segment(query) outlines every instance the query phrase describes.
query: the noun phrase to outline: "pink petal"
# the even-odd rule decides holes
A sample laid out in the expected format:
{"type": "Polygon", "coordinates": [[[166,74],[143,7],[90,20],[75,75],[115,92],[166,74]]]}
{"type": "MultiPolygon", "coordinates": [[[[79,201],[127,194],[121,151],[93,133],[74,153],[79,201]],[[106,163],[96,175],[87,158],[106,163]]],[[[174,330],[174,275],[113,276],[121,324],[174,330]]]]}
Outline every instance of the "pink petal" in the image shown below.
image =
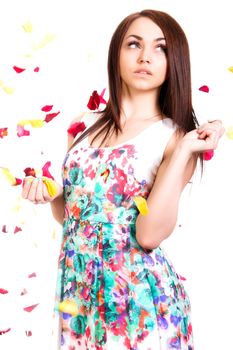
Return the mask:
{"type": "Polygon", "coordinates": [[[19,232],[23,230],[19,227],[17,226],[16,226],[14,230],[14,234],[18,233],[19,232]]]}
{"type": "Polygon", "coordinates": [[[3,224],[2,229],[3,234],[4,233],[8,233],[8,231],[5,224],[4,226],[3,224]]]}
{"type": "Polygon", "coordinates": [[[37,276],[35,272],[34,272],[30,274],[29,273],[28,278],[36,277],[37,276]]]}
{"type": "Polygon", "coordinates": [[[44,121],[48,123],[49,122],[54,118],[60,113],[60,111],[56,113],[53,113],[47,114],[44,120],[44,121]]]}
{"type": "Polygon", "coordinates": [[[21,72],[25,71],[25,68],[21,68],[16,66],[13,66],[13,68],[17,73],[21,73],[21,72]]]}
{"type": "Polygon", "coordinates": [[[200,87],[199,90],[200,91],[208,93],[209,91],[209,87],[205,85],[204,85],[200,87]]]}
{"type": "Polygon", "coordinates": [[[0,288],[0,294],[7,294],[8,292],[8,291],[2,288],[0,288]]]}
{"type": "Polygon", "coordinates": [[[24,136],[28,136],[30,135],[30,131],[24,129],[24,127],[18,124],[17,127],[17,136],[20,137],[24,136]]]}
{"type": "Polygon", "coordinates": [[[24,288],[20,295],[22,296],[28,293],[26,289],[24,288]]]}
{"type": "Polygon", "coordinates": [[[23,308],[24,311],[29,312],[33,311],[36,307],[37,306],[40,304],[36,304],[23,308]]]}
{"type": "Polygon", "coordinates": [[[211,160],[214,155],[214,150],[210,150],[203,153],[203,159],[206,161],[211,160]]]}
{"type": "Polygon", "coordinates": [[[34,70],[34,72],[39,72],[40,68],[38,67],[37,66],[34,70]]]}
{"type": "Polygon", "coordinates": [[[53,181],[54,179],[54,178],[49,171],[49,167],[51,166],[51,162],[49,161],[47,162],[46,162],[42,169],[42,175],[46,177],[51,178],[53,181]]]}
{"type": "Polygon", "coordinates": [[[49,112],[53,107],[53,105],[46,105],[40,109],[45,112],[49,112]]]}
{"type": "Polygon", "coordinates": [[[28,337],[32,336],[32,331],[25,331],[26,336],[28,337]]]}
{"type": "Polygon", "coordinates": [[[10,331],[12,329],[10,328],[9,328],[5,330],[0,330],[0,335],[2,335],[10,331]]]}
{"type": "Polygon", "coordinates": [[[16,181],[14,185],[14,186],[18,186],[19,185],[22,183],[22,179],[16,178],[15,177],[15,181],[16,181]]]}

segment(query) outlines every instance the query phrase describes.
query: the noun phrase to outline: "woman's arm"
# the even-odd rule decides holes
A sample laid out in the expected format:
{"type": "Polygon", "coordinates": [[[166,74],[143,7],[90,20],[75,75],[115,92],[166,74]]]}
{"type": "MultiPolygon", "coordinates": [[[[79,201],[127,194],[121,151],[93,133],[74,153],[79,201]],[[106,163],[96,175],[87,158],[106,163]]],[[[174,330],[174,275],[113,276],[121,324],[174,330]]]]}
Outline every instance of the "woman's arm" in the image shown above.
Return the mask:
{"type": "MultiPolygon", "coordinates": [[[[48,192],[46,185],[43,183],[42,178],[35,178],[31,176],[27,176],[24,180],[22,192],[22,198],[27,199],[33,203],[37,204],[41,204],[50,203],[51,209],[53,216],[58,223],[62,224],[64,216],[64,210],[65,204],[63,194],[63,188],[60,184],[55,181],[53,181],[56,188],[56,192],[55,196],[51,197],[48,192]]],[[[68,149],[70,148],[73,142],[74,138],[71,134],[68,133],[68,149]]],[[[71,124],[77,122],[82,118],[83,114],[73,120],[71,124]]]]}
{"type": "Polygon", "coordinates": [[[139,215],[136,224],[136,236],[139,244],[146,249],[153,249],[160,245],[160,243],[170,235],[174,229],[177,220],[180,196],[185,186],[189,181],[192,176],[196,166],[198,152],[202,152],[216,148],[219,140],[223,133],[222,125],[218,122],[214,123],[208,123],[196,130],[191,131],[184,136],[173,135],[165,151],[163,160],[159,168],[150,194],[147,201],[149,212],[146,216],[139,215]]]}

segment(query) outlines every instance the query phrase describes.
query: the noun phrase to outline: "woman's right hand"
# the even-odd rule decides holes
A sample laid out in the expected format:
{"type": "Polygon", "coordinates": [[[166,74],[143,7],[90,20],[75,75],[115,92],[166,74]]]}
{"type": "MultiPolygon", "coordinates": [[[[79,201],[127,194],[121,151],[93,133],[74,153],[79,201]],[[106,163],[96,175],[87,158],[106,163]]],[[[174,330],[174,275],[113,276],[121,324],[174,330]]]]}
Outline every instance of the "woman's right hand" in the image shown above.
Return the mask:
{"type": "Polygon", "coordinates": [[[28,200],[35,204],[44,204],[52,201],[63,193],[63,189],[61,185],[54,181],[50,179],[53,183],[56,189],[56,192],[52,197],[49,193],[46,185],[41,177],[40,178],[36,178],[32,176],[26,176],[23,181],[22,192],[22,196],[23,198],[28,200]]]}

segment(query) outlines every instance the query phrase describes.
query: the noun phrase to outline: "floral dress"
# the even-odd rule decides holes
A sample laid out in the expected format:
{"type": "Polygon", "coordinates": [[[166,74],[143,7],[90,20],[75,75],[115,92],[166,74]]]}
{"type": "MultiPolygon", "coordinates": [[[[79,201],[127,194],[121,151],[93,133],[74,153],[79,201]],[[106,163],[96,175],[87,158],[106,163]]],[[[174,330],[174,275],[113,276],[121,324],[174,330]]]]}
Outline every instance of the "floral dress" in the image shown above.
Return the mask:
{"type": "MultiPolygon", "coordinates": [[[[75,312],[60,308],[61,331],[59,350],[126,350],[165,350],[170,349],[193,350],[192,329],[190,318],[190,303],[179,276],[174,269],[161,247],[146,252],[137,242],[135,235],[135,223],[139,211],[134,200],[135,195],[147,198],[152,186],[156,172],[161,162],[166,145],[175,128],[170,118],[156,122],[126,143],[114,147],[96,148],[92,147],[86,138],[75,146],[66,156],[63,167],[63,174],[65,205],[64,233],[59,261],[58,298],[59,305],[74,305],[75,312]]],[[[93,114],[84,117],[86,125],[93,122],[93,114]]]]}

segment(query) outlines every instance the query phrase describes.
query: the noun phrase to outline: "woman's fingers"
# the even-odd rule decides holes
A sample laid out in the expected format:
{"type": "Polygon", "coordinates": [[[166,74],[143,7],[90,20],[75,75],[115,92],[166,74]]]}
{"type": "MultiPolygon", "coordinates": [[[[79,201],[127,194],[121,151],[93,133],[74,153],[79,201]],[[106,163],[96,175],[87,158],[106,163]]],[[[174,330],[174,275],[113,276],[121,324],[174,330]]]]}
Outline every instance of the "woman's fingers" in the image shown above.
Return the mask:
{"type": "Polygon", "coordinates": [[[27,177],[25,177],[23,181],[22,196],[25,199],[29,198],[28,197],[28,195],[30,191],[32,182],[33,182],[33,177],[29,176],[27,177]]]}

